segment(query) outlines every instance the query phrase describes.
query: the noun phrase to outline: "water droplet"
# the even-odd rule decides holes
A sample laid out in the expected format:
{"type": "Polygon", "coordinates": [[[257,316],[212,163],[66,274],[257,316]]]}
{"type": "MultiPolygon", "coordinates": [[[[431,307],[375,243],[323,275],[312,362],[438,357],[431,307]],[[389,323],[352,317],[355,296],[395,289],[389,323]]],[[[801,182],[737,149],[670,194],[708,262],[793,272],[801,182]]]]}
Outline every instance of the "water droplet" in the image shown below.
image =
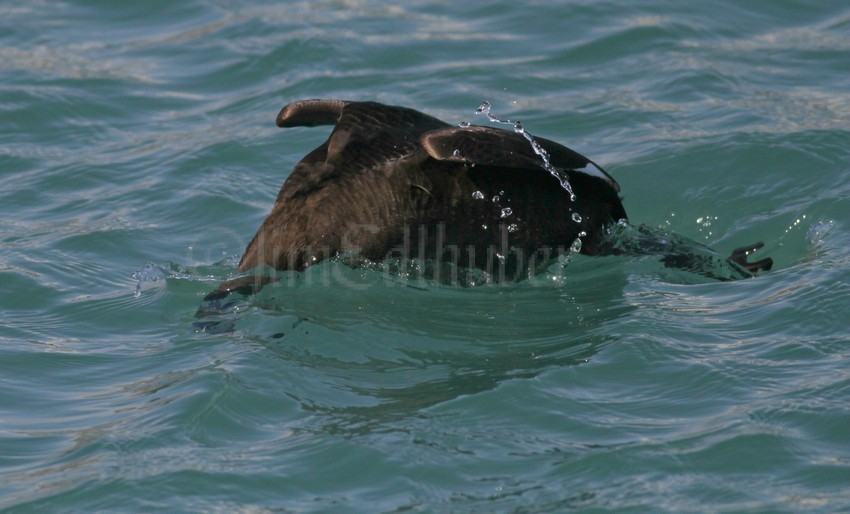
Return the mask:
{"type": "Polygon", "coordinates": [[[580,231],[578,235],[579,237],[583,237],[587,236],[587,233],[584,231],[580,231]]]}
{"type": "Polygon", "coordinates": [[[456,157],[460,156],[460,150],[458,149],[454,149],[452,153],[453,156],[456,157]]]}
{"type": "Polygon", "coordinates": [[[486,224],[482,224],[481,227],[483,230],[487,230],[488,229],[488,225],[486,224]]]}
{"type": "Polygon", "coordinates": [[[571,218],[575,223],[580,223],[582,222],[582,218],[580,214],[576,212],[573,212],[571,218]]]}
{"type": "Polygon", "coordinates": [[[513,223],[514,224],[510,224],[507,226],[507,230],[510,234],[519,230],[519,228],[517,224],[513,223]]]}
{"type": "Polygon", "coordinates": [[[505,218],[510,216],[512,214],[512,210],[510,207],[506,207],[501,209],[501,218],[505,218]]]}
{"type": "Polygon", "coordinates": [[[472,194],[472,198],[477,200],[481,200],[484,199],[484,195],[483,192],[479,191],[474,191],[472,194]]]}
{"type": "Polygon", "coordinates": [[[495,203],[499,202],[500,198],[500,196],[498,195],[494,195],[491,200],[494,204],[495,203]]]}
{"type": "Polygon", "coordinates": [[[564,173],[551,164],[549,154],[533,137],[530,133],[525,130],[520,121],[514,122],[508,119],[501,119],[491,113],[491,106],[490,102],[485,100],[476,110],[476,114],[485,114],[490,122],[504,124],[513,124],[515,132],[522,135],[530,144],[534,153],[540,157],[541,161],[541,166],[559,181],[562,188],[568,192],[572,202],[576,202],[576,197],[564,173]]]}
{"type": "Polygon", "coordinates": [[[570,253],[579,253],[581,250],[582,246],[582,242],[580,238],[576,238],[573,242],[570,248],[570,253]]]}
{"type": "Polygon", "coordinates": [[[461,128],[468,128],[472,125],[470,123],[466,121],[462,121],[457,125],[461,128]]]}
{"type": "Polygon", "coordinates": [[[504,264],[506,261],[506,257],[503,255],[499,253],[494,254],[501,264],[504,264]]]}

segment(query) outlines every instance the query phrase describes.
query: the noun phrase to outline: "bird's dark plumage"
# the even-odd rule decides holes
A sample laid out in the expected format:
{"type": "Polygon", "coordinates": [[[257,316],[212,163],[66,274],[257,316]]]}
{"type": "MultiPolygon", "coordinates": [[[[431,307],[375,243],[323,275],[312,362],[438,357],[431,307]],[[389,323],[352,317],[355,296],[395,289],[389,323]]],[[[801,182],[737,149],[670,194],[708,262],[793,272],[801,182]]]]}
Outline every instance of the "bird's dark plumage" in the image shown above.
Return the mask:
{"type": "MultiPolygon", "coordinates": [[[[676,267],[721,280],[744,278],[773,265],[770,258],[751,263],[746,260],[762,243],[738,249],[726,260],[701,244],[643,226],[631,231],[628,225],[617,225],[621,239],[611,238],[608,229],[626,218],[617,182],[600,167],[577,152],[542,137],[533,141],[548,154],[548,166],[526,134],[484,126],[452,125],[412,109],[375,103],[332,100],[303,100],[284,106],[276,120],[279,127],[334,125],[328,140],[297,163],[279,192],[274,207],[247,248],[238,267],[241,272],[264,266],[285,270],[300,270],[338,254],[352,254],[374,261],[418,258],[438,263],[485,270],[494,280],[519,278],[555,257],[578,249],[588,255],[610,254],[659,255],[665,266],[676,267]],[[574,196],[561,183],[567,179],[574,196]]],[[[226,282],[206,298],[215,301],[232,291],[253,292],[274,278],[258,275],[226,282]]]]}
{"type": "Polygon", "coordinates": [[[369,102],[350,102],[335,100],[304,100],[284,106],[277,118],[278,127],[335,125],[327,141],[304,157],[286,180],[269,215],[246,250],[238,269],[242,271],[265,265],[280,269],[300,269],[341,252],[354,252],[374,261],[393,253],[398,257],[454,258],[460,264],[483,268],[492,265],[493,259],[512,251],[529,253],[569,248],[578,237],[582,240],[582,253],[597,254],[602,228],[627,216],[618,197],[619,187],[615,180],[584,156],[543,137],[534,139],[548,153],[551,165],[567,177],[575,193],[575,201],[548,170],[523,134],[484,126],[454,126],[412,109],[369,102]],[[425,248],[425,256],[415,253],[425,248]]]}

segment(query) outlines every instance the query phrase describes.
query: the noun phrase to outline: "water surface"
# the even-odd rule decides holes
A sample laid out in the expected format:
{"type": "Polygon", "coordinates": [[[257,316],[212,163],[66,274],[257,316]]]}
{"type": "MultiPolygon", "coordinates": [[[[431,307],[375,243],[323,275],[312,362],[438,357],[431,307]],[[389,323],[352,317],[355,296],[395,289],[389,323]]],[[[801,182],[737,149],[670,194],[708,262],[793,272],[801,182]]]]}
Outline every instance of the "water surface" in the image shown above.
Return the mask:
{"type": "Polygon", "coordinates": [[[0,442],[0,507],[11,512],[50,511],[514,512],[631,511],[789,512],[850,510],[850,376],[848,369],[850,127],[850,11],[845,2],[697,3],[650,1],[467,3],[423,1],[394,6],[370,1],[257,3],[200,0],[138,4],[73,0],[0,6],[0,442]],[[327,137],[327,128],[279,130],[273,117],[288,101],[316,97],[373,100],[416,108],[452,123],[481,121],[473,112],[486,99],[501,117],[520,120],[530,133],[566,144],[602,165],[620,182],[631,221],[673,231],[724,252],[762,239],[775,270],[750,280],[719,283],[667,271],[651,259],[576,257],[561,280],[464,289],[414,284],[332,262],[316,267],[241,304],[229,333],[197,333],[192,321],[203,296],[235,270],[240,254],[269,210],[292,165],[327,137]]]}

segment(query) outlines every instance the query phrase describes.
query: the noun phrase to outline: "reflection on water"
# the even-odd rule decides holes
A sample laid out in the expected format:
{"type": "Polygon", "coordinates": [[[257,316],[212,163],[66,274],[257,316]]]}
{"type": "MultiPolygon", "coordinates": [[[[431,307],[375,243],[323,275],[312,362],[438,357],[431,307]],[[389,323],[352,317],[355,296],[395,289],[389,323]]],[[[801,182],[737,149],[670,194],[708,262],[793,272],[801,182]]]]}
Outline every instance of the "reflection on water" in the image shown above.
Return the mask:
{"type": "Polygon", "coordinates": [[[550,273],[535,280],[461,288],[444,285],[418,277],[407,278],[366,268],[349,266],[340,260],[321,263],[301,272],[288,272],[253,296],[228,298],[220,312],[205,311],[200,323],[257,341],[288,365],[308,371],[312,387],[301,396],[294,387],[291,394],[311,412],[321,412],[337,430],[369,426],[414,414],[418,411],[459,397],[493,389],[505,380],[533,377],[547,367],[576,365],[586,362],[612,339],[605,334],[605,325],[632,309],[622,295],[627,276],[611,261],[581,257],[570,265],[570,274],[556,264],[550,273]]]}

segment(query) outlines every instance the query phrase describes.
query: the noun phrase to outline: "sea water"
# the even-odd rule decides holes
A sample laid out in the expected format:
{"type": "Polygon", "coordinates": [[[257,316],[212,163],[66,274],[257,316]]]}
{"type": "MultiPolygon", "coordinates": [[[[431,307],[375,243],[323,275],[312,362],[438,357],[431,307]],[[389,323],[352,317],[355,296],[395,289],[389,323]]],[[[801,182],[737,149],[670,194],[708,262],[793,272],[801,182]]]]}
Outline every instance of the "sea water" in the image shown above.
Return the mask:
{"type": "Polygon", "coordinates": [[[206,1],[129,3],[51,0],[0,4],[0,509],[11,512],[600,512],[834,512],[850,510],[850,253],[850,67],[850,9],[845,2],[552,2],[260,2],[206,1]],[[341,262],[320,263],[229,306],[226,331],[198,332],[195,317],[204,295],[235,274],[240,255],[269,210],[294,163],[326,139],[329,127],[276,129],[273,118],[285,103],[306,98],[369,100],[412,107],[452,123],[488,123],[473,113],[484,98],[504,119],[521,119],[524,130],[571,147],[601,165],[620,183],[630,222],[681,235],[724,253],[762,240],[775,268],[752,279],[720,283],[662,267],[655,258],[573,257],[526,281],[456,288],[341,262]]]}

